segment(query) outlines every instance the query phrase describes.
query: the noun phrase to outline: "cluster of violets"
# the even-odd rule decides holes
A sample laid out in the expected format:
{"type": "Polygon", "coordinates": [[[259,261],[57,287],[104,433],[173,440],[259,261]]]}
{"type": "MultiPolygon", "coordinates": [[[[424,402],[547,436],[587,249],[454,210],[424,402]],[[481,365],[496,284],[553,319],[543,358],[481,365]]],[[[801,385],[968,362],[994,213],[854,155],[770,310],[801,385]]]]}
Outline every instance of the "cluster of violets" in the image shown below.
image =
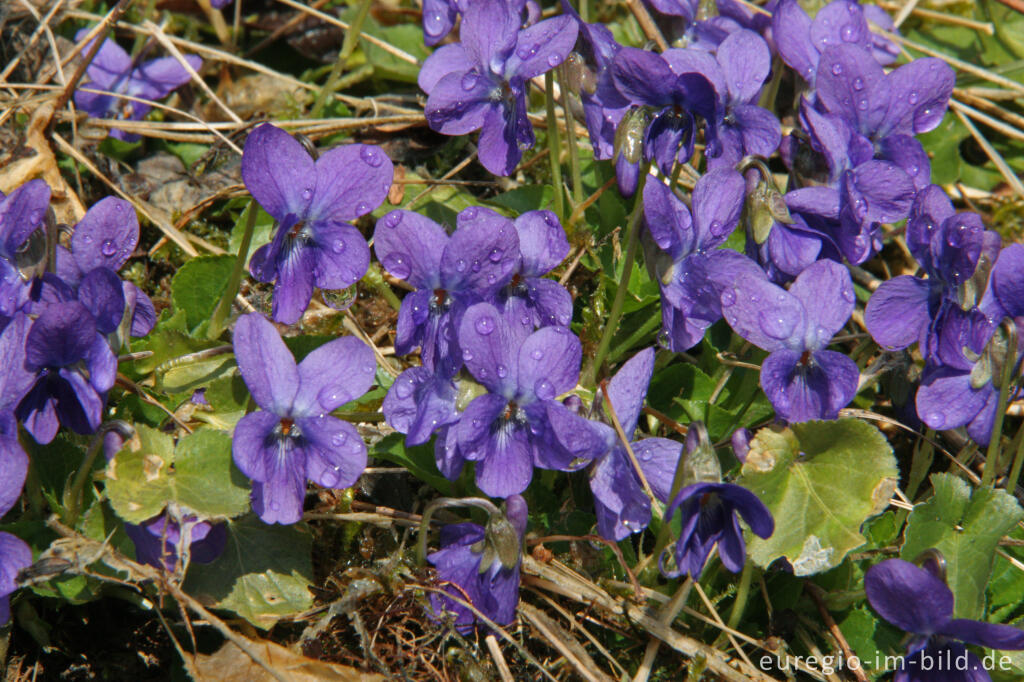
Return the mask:
{"type": "MultiPolygon", "coordinates": [[[[419,73],[430,127],[449,136],[479,131],[478,158],[494,174],[511,175],[536,138],[528,114],[529,90],[539,76],[558,68],[564,97],[575,92],[597,160],[612,160],[622,195],[637,196],[648,268],[660,283],[664,348],[690,350],[719,319],[766,354],[760,384],[782,422],[834,419],[856,396],[861,374],[849,356],[827,349],[855,311],[856,295],[847,265],[864,264],[882,248],[883,226],[906,220],[905,239],[921,273],[886,280],[870,296],[864,318],[872,337],[889,352],[918,345],[925,364],[916,395],[916,415],[932,429],[965,427],[976,442],[989,442],[1003,381],[1017,373],[1011,340],[1024,337],[1024,245],[1002,246],[974,213],[957,213],[940,187],[930,184],[929,159],[915,136],[936,128],[947,109],[955,74],[939,59],[918,59],[892,69],[898,50],[869,26],[893,27],[880,8],[833,0],[811,19],[794,0],[771,1],[767,17],[730,0],[717,0],[718,16],[700,19],[694,0],[648,0],[656,20],[673,45],[661,53],[619,45],[605,26],[587,23],[563,0],[564,14],[545,19],[531,0],[424,0],[424,37],[435,49],[419,73]],[[788,65],[796,74],[795,126],[788,135],[761,99],[781,78],[772,61],[788,65]],[[702,143],[705,171],[685,196],[675,186],[702,143]],[[783,191],[765,160],[777,154],[789,173],[783,191]],[[737,230],[746,238],[743,253],[722,246],[737,230]]],[[[471,461],[479,490],[506,501],[505,536],[514,536],[515,553],[493,548],[492,529],[469,523],[446,527],[431,561],[453,589],[431,598],[436,612],[450,611],[461,628],[474,622],[463,600],[500,625],[514,620],[527,491],[536,469],[588,472],[600,534],[617,542],[649,526],[653,505],[665,504],[665,520],[680,514],[681,536],[658,558],[666,576],[699,576],[716,546],[724,567],[737,573],[746,559],[740,517],[755,535],[770,537],[775,521],[754,493],[713,476],[681,477],[686,462],[710,447],[695,424],[684,442],[636,436],[656,354],[650,347],[627,360],[587,405],[578,392],[583,345],[572,331],[573,297],[551,274],[571,250],[556,214],[540,209],[513,218],[473,205],[459,213],[452,230],[407,209],[385,213],[373,229],[373,252],[386,272],[412,289],[401,302],[394,345],[398,355],[419,352],[420,363],[397,376],[382,405],[385,418],[413,447],[433,440],[437,468],[453,481],[471,461]]],[[[80,434],[97,431],[123,338],[147,334],[156,317],[146,295],[115,274],[138,242],[138,224],[129,204],[109,197],[91,208],[64,249],[44,227],[49,188],[35,180],[0,200],[0,349],[8,360],[0,371],[0,511],[8,510],[20,494],[28,461],[16,437],[18,423],[41,444],[53,439],[60,424],[80,434]]],[[[369,390],[377,367],[371,349],[353,337],[331,340],[297,363],[272,322],[255,312],[238,318],[233,339],[239,369],[257,407],[234,429],[233,461],[253,481],[252,508],[268,524],[300,521],[308,480],[325,487],[350,487],[366,467],[367,448],[353,427],[329,413],[369,390]]],[[[346,144],[314,157],[286,131],[265,123],[248,135],[241,172],[250,194],[278,223],[271,241],[254,252],[249,267],[255,280],[273,284],[272,319],[283,326],[298,323],[316,291],[350,288],[367,272],[372,249],[354,222],[382,206],[393,178],[393,164],[378,146],[346,144]]],[[[1019,629],[951,619],[953,595],[928,569],[892,559],[870,569],[865,582],[869,601],[885,619],[915,635],[910,654],[966,643],[1024,649],[1019,629]]],[[[138,65],[110,41],[87,71],[92,85],[113,95],[79,92],[75,101],[93,116],[139,118],[146,113],[138,103],[126,111],[116,94],[155,99],[188,80],[179,63],[158,59],[138,65]]],[[[214,555],[223,531],[186,515],[157,518],[132,530],[141,558],[169,569],[190,541],[194,561],[214,555]]],[[[20,541],[0,533],[0,595],[10,593],[17,568],[28,562],[20,541]]],[[[738,432],[733,449],[742,459],[744,434],[738,432]]],[[[916,679],[912,661],[897,679],[916,679]]]]}

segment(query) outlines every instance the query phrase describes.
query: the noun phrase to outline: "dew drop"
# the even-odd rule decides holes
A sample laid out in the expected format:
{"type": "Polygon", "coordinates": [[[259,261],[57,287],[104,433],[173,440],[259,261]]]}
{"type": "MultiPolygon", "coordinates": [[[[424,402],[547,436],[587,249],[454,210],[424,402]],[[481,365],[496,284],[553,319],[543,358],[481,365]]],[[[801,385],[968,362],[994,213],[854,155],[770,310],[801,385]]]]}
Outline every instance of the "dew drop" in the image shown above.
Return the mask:
{"type": "Polygon", "coordinates": [[[543,400],[546,400],[554,398],[555,392],[553,385],[545,379],[539,379],[533,388],[537,397],[543,400]]]}
{"type": "Polygon", "coordinates": [[[423,16],[424,28],[427,34],[431,36],[438,36],[444,31],[444,21],[442,15],[436,12],[423,16]]]}
{"type": "Polygon", "coordinates": [[[851,25],[847,24],[842,28],[840,33],[841,39],[845,42],[855,42],[857,38],[855,28],[851,25]]]}
{"type": "Polygon", "coordinates": [[[713,220],[710,224],[709,228],[712,234],[716,236],[719,236],[724,233],[725,227],[721,221],[717,220],[713,220]]]}
{"type": "Polygon", "coordinates": [[[383,222],[385,227],[393,229],[399,225],[403,218],[403,214],[399,211],[393,211],[384,217],[383,222]]]}
{"type": "Polygon", "coordinates": [[[496,369],[498,377],[503,379],[508,376],[508,368],[503,365],[499,364],[496,369]]]}
{"type": "Polygon", "coordinates": [[[306,188],[302,190],[301,195],[304,200],[310,200],[313,193],[312,188],[306,188]]]}
{"type": "Polygon", "coordinates": [[[331,440],[332,444],[336,447],[343,446],[347,439],[346,433],[340,432],[333,436],[331,440]]]}
{"type": "Polygon", "coordinates": [[[365,201],[361,201],[356,204],[355,210],[358,215],[363,215],[370,212],[372,209],[365,201]]]}
{"type": "Polygon", "coordinates": [[[498,277],[494,274],[492,273],[487,276],[487,280],[489,284],[493,284],[496,282],[497,278],[498,277]]]}
{"type": "Polygon", "coordinates": [[[927,425],[933,429],[938,430],[943,430],[945,427],[945,419],[943,415],[936,412],[926,414],[924,420],[927,425]]]}
{"type": "Polygon", "coordinates": [[[854,292],[852,288],[844,287],[841,291],[841,295],[846,301],[851,303],[855,301],[855,296],[854,292]]]}
{"type": "Polygon", "coordinates": [[[908,101],[912,104],[916,104],[919,100],[919,94],[915,91],[911,91],[908,96],[908,101]]]}
{"type": "Polygon", "coordinates": [[[832,74],[838,76],[843,73],[843,67],[841,63],[836,62],[832,64],[831,70],[832,74]]]}
{"type": "Polygon", "coordinates": [[[734,304],[736,300],[735,290],[731,289],[724,289],[721,294],[721,303],[726,306],[729,306],[734,304]]]}
{"type": "Polygon", "coordinates": [[[762,310],[758,316],[759,323],[761,328],[764,333],[772,338],[781,340],[790,338],[791,337],[797,321],[795,317],[791,317],[787,318],[774,311],[766,310],[762,310]]]}
{"type": "Polygon", "coordinates": [[[90,235],[86,235],[83,239],[84,243],[89,244],[93,241],[93,237],[90,235]]]}
{"type": "Polygon", "coordinates": [[[336,254],[340,254],[344,252],[345,248],[345,244],[343,240],[339,239],[332,243],[331,248],[332,252],[336,254]]]}
{"type": "Polygon", "coordinates": [[[468,92],[474,89],[479,81],[479,77],[474,71],[470,71],[465,73],[465,74],[461,80],[461,86],[463,90],[468,92]]]}
{"type": "Polygon", "coordinates": [[[102,254],[106,256],[113,256],[117,251],[117,246],[112,240],[108,239],[102,243],[101,250],[102,254]]]}
{"type": "Polygon", "coordinates": [[[864,89],[865,85],[863,79],[858,77],[853,81],[853,86],[855,90],[860,91],[864,89]]]}
{"type": "Polygon", "coordinates": [[[556,67],[561,63],[562,59],[558,54],[552,54],[547,58],[547,62],[550,67],[556,67]]]}
{"type": "Polygon", "coordinates": [[[490,261],[496,263],[500,261],[504,252],[501,248],[495,247],[489,253],[488,257],[490,261]]]}
{"type": "Polygon", "coordinates": [[[473,357],[474,357],[471,351],[467,349],[465,349],[462,354],[463,360],[467,362],[472,361],[473,357]]]}
{"type": "Polygon", "coordinates": [[[458,259],[455,264],[455,268],[459,273],[466,271],[466,261],[463,259],[458,259]]]}
{"type": "Polygon", "coordinates": [[[407,399],[413,392],[413,381],[410,379],[397,382],[395,390],[396,390],[396,394],[399,399],[407,399]]]}
{"type": "Polygon", "coordinates": [[[471,269],[473,273],[478,273],[481,269],[481,264],[478,260],[474,260],[472,264],[471,269]]]}
{"type": "Polygon", "coordinates": [[[489,316],[481,316],[475,323],[475,330],[482,335],[490,335],[494,330],[495,326],[495,322],[493,318],[489,316]]]}
{"type": "Polygon", "coordinates": [[[538,348],[539,349],[534,349],[531,353],[531,357],[535,360],[539,361],[543,358],[544,354],[542,350],[538,348]]]}
{"type": "Polygon", "coordinates": [[[641,461],[650,461],[652,457],[652,453],[648,450],[644,450],[637,455],[641,461]]]}
{"type": "Polygon", "coordinates": [[[478,208],[475,206],[470,206],[463,210],[461,215],[465,217],[465,219],[469,220],[473,220],[477,217],[478,213],[478,208]]]}
{"type": "Polygon", "coordinates": [[[857,108],[862,111],[866,111],[868,107],[868,103],[866,98],[861,98],[857,104],[857,108]]]}
{"type": "Polygon", "coordinates": [[[376,168],[381,166],[383,162],[382,154],[375,146],[363,146],[360,152],[360,158],[370,166],[376,168]]]}

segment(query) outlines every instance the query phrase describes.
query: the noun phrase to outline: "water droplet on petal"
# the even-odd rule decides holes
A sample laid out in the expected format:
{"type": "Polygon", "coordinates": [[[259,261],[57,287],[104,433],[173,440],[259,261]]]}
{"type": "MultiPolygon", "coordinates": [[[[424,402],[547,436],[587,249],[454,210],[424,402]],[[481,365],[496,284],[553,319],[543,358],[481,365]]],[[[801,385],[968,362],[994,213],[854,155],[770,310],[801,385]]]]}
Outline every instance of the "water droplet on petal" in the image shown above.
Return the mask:
{"type": "Polygon", "coordinates": [[[494,330],[495,326],[495,322],[493,318],[485,315],[480,317],[475,323],[475,330],[482,335],[490,335],[494,330]]]}
{"type": "Polygon", "coordinates": [[[503,365],[499,364],[496,369],[497,369],[497,373],[499,377],[503,379],[508,376],[508,368],[503,365]]]}
{"type": "Polygon", "coordinates": [[[424,29],[429,36],[438,36],[444,31],[444,21],[442,15],[437,12],[423,15],[424,29]]]}
{"type": "Polygon", "coordinates": [[[490,261],[496,263],[500,261],[503,254],[503,249],[496,247],[490,251],[488,257],[490,261]]]}
{"type": "Polygon", "coordinates": [[[841,294],[844,299],[848,302],[854,302],[856,297],[852,288],[845,287],[841,289],[841,294]]]}
{"type": "Polygon", "coordinates": [[[726,306],[729,306],[734,304],[736,300],[735,290],[731,289],[724,289],[721,294],[721,303],[726,306]]]}
{"type": "Polygon", "coordinates": [[[332,437],[331,442],[333,446],[338,447],[342,446],[347,440],[347,435],[343,432],[339,432],[332,437]]]}
{"type": "Polygon", "coordinates": [[[555,54],[551,54],[547,59],[548,66],[555,67],[561,63],[562,59],[559,55],[555,54]]]}
{"type": "Polygon", "coordinates": [[[908,96],[908,101],[912,104],[916,104],[919,100],[919,94],[915,91],[911,91],[908,96]]]}
{"type": "Polygon", "coordinates": [[[652,458],[652,454],[649,450],[645,450],[638,453],[638,456],[641,461],[650,461],[652,458]]]}
{"type": "Polygon", "coordinates": [[[473,273],[478,273],[481,269],[481,264],[478,260],[474,260],[473,265],[472,263],[471,269],[473,273]]]}
{"type": "Polygon", "coordinates": [[[397,381],[395,390],[397,397],[401,399],[406,399],[413,393],[414,387],[414,382],[410,379],[397,381]]]}
{"type": "Polygon", "coordinates": [[[716,236],[719,236],[725,232],[725,227],[721,221],[717,220],[713,220],[710,224],[709,228],[712,234],[716,236]]]}
{"type": "Polygon", "coordinates": [[[361,201],[356,204],[355,210],[358,215],[364,215],[372,210],[369,204],[363,201],[361,201]]]}
{"type": "Polygon", "coordinates": [[[403,214],[399,211],[393,211],[384,217],[383,222],[385,227],[393,229],[399,225],[403,218],[403,214]]]}
{"type": "Polygon", "coordinates": [[[470,350],[466,349],[467,350],[463,350],[462,356],[464,361],[468,362],[472,360],[474,356],[470,350]]]}
{"type": "Polygon", "coordinates": [[[477,217],[478,213],[478,207],[474,206],[470,206],[463,210],[461,215],[465,217],[465,219],[469,220],[473,220],[477,217]]]}
{"type": "Polygon", "coordinates": [[[542,350],[538,348],[539,349],[534,349],[531,353],[531,357],[535,360],[539,361],[543,358],[544,354],[542,350]]]}
{"type": "Polygon", "coordinates": [[[311,199],[313,192],[312,188],[308,188],[303,189],[301,193],[302,198],[307,201],[311,199]]]}
{"type": "Polygon", "coordinates": [[[101,252],[106,256],[113,256],[117,251],[117,246],[112,240],[108,239],[103,242],[101,248],[101,252]]]}
{"type": "Polygon", "coordinates": [[[462,89],[468,92],[473,90],[479,82],[480,78],[474,71],[467,71],[461,80],[461,85],[462,89]]]}
{"type": "Polygon", "coordinates": [[[374,146],[364,145],[360,151],[360,158],[366,163],[372,167],[376,168],[381,166],[383,162],[383,156],[380,150],[374,146]]]}
{"type": "Polygon", "coordinates": [[[832,74],[838,76],[843,73],[843,67],[841,63],[836,62],[832,64],[831,70],[832,74]]]}
{"type": "Polygon", "coordinates": [[[860,91],[864,89],[865,85],[863,79],[858,77],[853,81],[853,86],[855,90],[860,91]]]}
{"type": "Polygon", "coordinates": [[[857,40],[856,31],[854,26],[847,24],[842,28],[840,33],[841,39],[845,42],[853,42],[857,40]]]}
{"type": "Polygon", "coordinates": [[[542,379],[537,381],[534,387],[535,394],[539,399],[546,400],[554,398],[555,394],[553,385],[545,379],[542,379]]]}
{"type": "Polygon", "coordinates": [[[463,259],[458,259],[455,264],[455,268],[459,273],[466,271],[466,261],[463,259]]]}
{"type": "Polygon", "coordinates": [[[336,254],[340,254],[344,252],[345,248],[345,243],[343,240],[339,239],[331,244],[331,250],[336,254]]]}
{"type": "Polygon", "coordinates": [[[797,320],[795,316],[786,317],[775,311],[769,310],[763,310],[758,314],[758,319],[761,329],[764,333],[772,338],[780,340],[790,338],[796,325],[797,320]]]}

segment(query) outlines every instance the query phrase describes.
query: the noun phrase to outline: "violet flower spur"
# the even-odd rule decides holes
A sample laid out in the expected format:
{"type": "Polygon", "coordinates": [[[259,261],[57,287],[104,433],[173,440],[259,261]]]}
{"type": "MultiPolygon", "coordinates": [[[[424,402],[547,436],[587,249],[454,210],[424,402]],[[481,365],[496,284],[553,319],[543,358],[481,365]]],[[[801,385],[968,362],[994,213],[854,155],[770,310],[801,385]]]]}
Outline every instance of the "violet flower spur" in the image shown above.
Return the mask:
{"type": "Polygon", "coordinates": [[[32,324],[26,336],[24,370],[33,374],[34,382],[14,412],[25,428],[39,444],[46,444],[53,440],[61,424],[80,434],[94,433],[100,424],[107,391],[113,386],[116,376],[117,359],[98,327],[97,320],[87,307],[76,300],[48,304],[32,324]]]}
{"type": "Polygon", "coordinates": [[[32,234],[42,228],[50,198],[50,187],[42,180],[36,179],[23,184],[6,196],[0,193],[0,317],[11,317],[27,300],[30,292],[26,279],[19,270],[20,257],[32,234]]]}
{"type": "Polygon", "coordinates": [[[665,550],[659,558],[659,568],[664,575],[671,578],[688,575],[696,580],[700,575],[712,550],[717,546],[722,564],[733,573],[740,572],[746,559],[746,548],[737,513],[758,537],[769,538],[774,531],[774,521],[769,510],[753,492],[739,485],[727,483],[699,482],[684,487],[676,495],[666,509],[664,517],[666,521],[672,519],[676,511],[680,511],[682,523],[680,538],[673,547],[665,550]]]}
{"type": "Polygon", "coordinates": [[[179,559],[186,553],[182,545],[183,537],[188,539],[187,551],[189,562],[211,563],[223,552],[227,541],[227,528],[226,524],[201,521],[194,515],[186,515],[180,523],[171,519],[166,511],[161,514],[138,525],[125,523],[125,531],[135,546],[137,561],[174,573],[179,559]]]}
{"type": "MultiPolygon", "coordinates": [[[[498,625],[508,625],[514,621],[519,595],[521,556],[521,542],[527,526],[528,516],[525,500],[519,495],[512,495],[506,499],[505,518],[492,518],[486,529],[474,523],[463,523],[445,526],[441,531],[441,549],[428,555],[428,560],[436,567],[439,580],[451,584],[445,589],[450,594],[470,603],[485,616],[498,625]]],[[[431,593],[430,599],[434,614],[440,618],[444,612],[454,614],[456,627],[465,633],[476,620],[475,614],[465,606],[436,593],[431,593]]]]}
{"type": "Polygon", "coordinates": [[[253,277],[262,282],[275,282],[272,315],[277,322],[292,324],[299,320],[312,297],[314,286],[327,290],[346,289],[360,279],[369,267],[370,250],[360,232],[348,222],[372,211],[384,202],[393,180],[393,164],[381,149],[373,145],[351,144],[327,150],[315,162],[298,141],[284,131],[269,124],[262,124],[249,135],[243,151],[241,171],[246,187],[257,202],[279,223],[273,241],[256,250],[248,264],[253,277]]]}
{"type": "Polygon", "coordinates": [[[691,69],[682,71],[690,65],[680,65],[667,55],[661,55],[635,48],[624,47],[616,54],[612,72],[616,88],[635,105],[648,106],[658,110],[645,131],[643,146],[644,157],[649,161],[654,161],[666,176],[671,176],[674,162],[685,163],[691,158],[694,149],[696,125],[694,114],[700,115],[705,121],[714,121],[716,106],[716,94],[714,88],[705,76],[691,69]]]}
{"type": "Polygon", "coordinates": [[[513,221],[485,208],[469,207],[458,214],[456,230],[449,236],[441,226],[427,218],[408,211],[394,210],[378,220],[374,235],[374,250],[383,267],[394,276],[407,282],[417,289],[403,298],[397,324],[395,348],[397,354],[407,354],[420,345],[423,366],[443,377],[452,377],[463,364],[457,334],[460,318],[469,305],[493,296],[511,281],[520,263],[519,237],[513,221]]]}
{"type": "Polygon", "coordinates": [[[644,189],[644,213],[647,230],[654,242],[668,256],[651,258],[660,285],[662,300],[663,329],[669,333],[669,348],[674,351],[684,351],[699,343],[708,327],[721,318],[722,314],[719,298],[723,287],[730,284],[740,272],[764,277],[756,263],[734,251],[719,248],[737,225],[743,208],[745,185],[743,177],[736,170],[721,168],[707,172],[697,181],[692,197],[693,213],[662,182],[648,181],[644,189]]]}
{"type": "Polygon", "coordinates": [[[509,176],[521,160],[523,150],[533,146],[535,137],[527,112],[526,90],[531,79],[544,73],[565,61],[576,41],[577,26],[570,16],[559,16],[544,20],[520,31],[520,18],[506,0],[473,0],[467,9],[460,29],[461,43],[444,46],[431,55],[424,63],[418,78],[419,85],[429,96],[424,111],[430,128],[447,135],[462,135],[481,128],[477,157],[483,166],[496,175],[509,176]]]}
{"type": "MultiPolygon", "coordinates": [[[[598,531],[604,538],[619,541],[646,528],[651,519],[651,503],[621,442],[616,441],[613,447],[596,461],[590,473],[590,485],[594,498],[598,531]]],[[[652,347],[638,353],[625,363],[608,383],[605,398],[611,405],[628,439],[636,432],[638,420],[654,367],[655,352],[652,347]]],[[[644,476],[656,497],[664,503],[668,502],[675,470],[682,450],[682,443],[668,439],[652,437],[630,442],[630,446],[644,476]]]]}
{"type": "Polygon", "coordinates": [[[493,497],[504,497],[523,492],[531,482],[534,467],[567,471],[576,470],[611,447],[613,434],[607,426],[581,418],[555,398],[575,387],[580,376],[581,343],[567,328],[554,326],[532,332],[517,320],[508,320],[490,303],[478,303],[467,310],[460,323],[459,340],[466,366],[475,378],[488,392],[475,398],[466,408],[457,426],[457,453],[448,453],[456,462],[439,464],[439,469],[458,470],[463,460],[476,461],[476,484],[486,494],[493,497]]]}
{"type": "Polygon", "coordinates": [[[901,559],[887,559],[869,568],[864,577],[864,585],[870,605],[884,620],[913,635],[899,669],[893,678],[894,682],[990,682],[991,678],[976,655],[963,645],[968,644],[1000,650],[1024,650],[1024,630],[1012,626],[954,618],[954,595],[945,582],[928,570],[901,559]]]}
{"type": "Polygon", "coordinates": [[[845,267],[831,260],[822,260],[811,265],[797,277],[788,292],[764,279],[742,274],[737,277],[734,287],[723,290],[721,300],[724,317],[737,334],[770,353],[761,365],[760,384],[780,418],[792,422],[836,418],[840,409],[852,400],[858,387],[859,371],[853,360],[839,352],[825,350],[834,335],[843,327],[853,311],[855,297],[849,273],[845,267]]]}
{"type": "Polygon", "coordinates": [[[235,355],[242,376],[260,410],[247,414],[236,424],[232,446],[233,459],[241,471],[253,481],[252,499],[253,509],[265,523],[295,523],[301,519],[307,479],[328,488],[348,487],[354,484],[364,470],[367,459],[366,446],[352,425],[327,413],[362,395],[373,384],[376,365],[371,349],[353,336],[329,341],[312,352],[298,365],[271,323],[256,312],[239,317],[234,334],[235,355]]]}
{"type": "MultiPolygon", "coordinates": [[[[175,57],[158,58],[136,65],[129,54],[122,49],[114,40],[106,39],[85,71],[89,81],[84,87],[112,94],[76,90],[74,96],[75,105],[95,118],[114,118],[128,120],[142,120],[152,108],[150,104],[121,98],[115,95],[127,95],[141,99],[156,100],[161,99],[189,81],[191,76],[175,57]]],[[[114,128],[110,133],[112,137],[131,142],[138,140],[140,136],[114,128]]],[[[184,55],[185,60],[197,72],[202,64],[202,59],[194,55],[184,55]]],[[[83,28],[76,35],[76,41],[81,40],[91,29],[83,28]]],[[[83,55],[91,49],[91,42],[83,50],[83,55]]]]}

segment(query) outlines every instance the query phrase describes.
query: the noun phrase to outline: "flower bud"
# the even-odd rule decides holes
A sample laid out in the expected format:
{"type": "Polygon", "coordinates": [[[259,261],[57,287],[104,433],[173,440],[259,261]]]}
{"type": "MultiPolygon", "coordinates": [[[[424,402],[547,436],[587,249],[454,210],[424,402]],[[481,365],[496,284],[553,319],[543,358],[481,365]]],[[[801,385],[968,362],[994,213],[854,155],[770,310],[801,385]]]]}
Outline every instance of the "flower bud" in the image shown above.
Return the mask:
{"type": "Polygon", "coordinates": [[[650,117],[648,110],[643,107],[635,107],[630,109],[625,113],[616,130],[614,141],[614,159],[620,155],[628,162],[632,164],[639,163],[643,155],[643,142],[646,130],[650,117]]]}
{"type": "Polygon", "coordinates": [[[694,421],[689,426],[682,453],[683,463],[683,487],[696,483],[718,483],[722,481],[721,467],[705,425],[700,421],[694,421]]]}

